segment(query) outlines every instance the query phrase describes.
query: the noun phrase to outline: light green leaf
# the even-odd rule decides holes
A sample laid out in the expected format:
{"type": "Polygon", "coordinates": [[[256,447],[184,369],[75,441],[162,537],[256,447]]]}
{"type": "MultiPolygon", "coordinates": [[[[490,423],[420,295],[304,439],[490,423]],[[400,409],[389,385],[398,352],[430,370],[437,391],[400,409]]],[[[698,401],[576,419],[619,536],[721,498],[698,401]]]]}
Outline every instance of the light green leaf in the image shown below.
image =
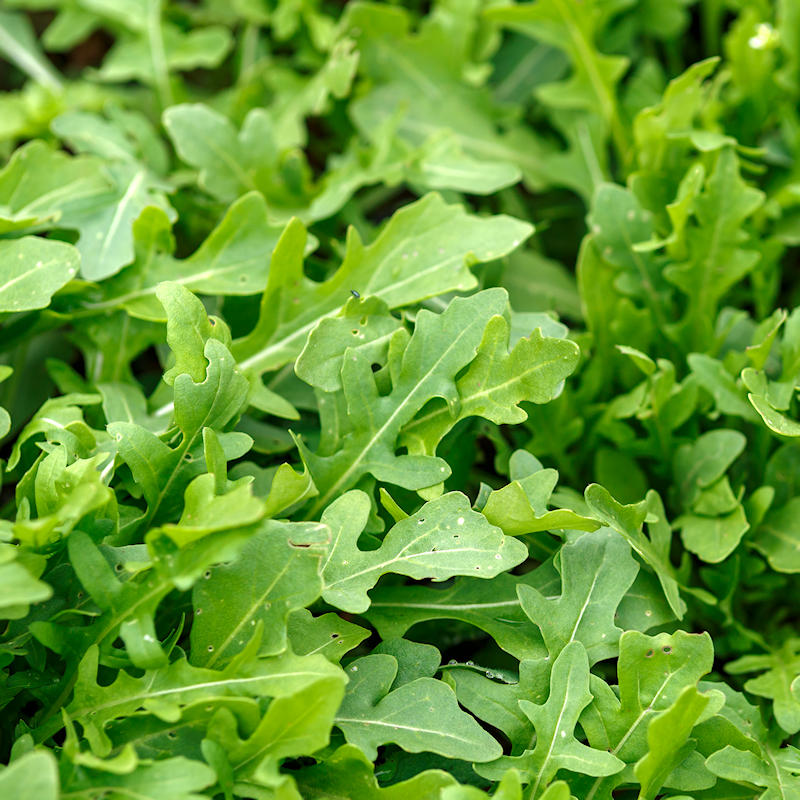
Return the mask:
{"type": "Polygon", "coordinates": [[[47,600],[54,594],[50,585],[38,579],[45,566],[44,558],[34,554],[22,552],[20,548],[6,543],[0,543],[0,583],[3,587],[3,593],[0,602],[0,619],[17,619],[27,615],[30,604],[47,600]]]}
{"type": "Polygon", "coordinates": [[[343,682],[341,671],[320,655],[300,657],[288,652],[273,658],[254,658],[259,643],[255,639],[248,648],[220,671],[192,666],[183,658],[161,668],[148,671],[137,677],[120,670],[113,684],[102,686],[97,683],[98,651],[91,647],[81,664],[73,698],[66,710],[72,720],[81,723],[94,752],[101,756],[107,755],[112,745],[107,729],[113,720],[127,717],[136,712],[146,712],[173,724],[180,719],[185,710],[202,705],[204,717],[209,721],[215,710],[242,697],[259,697],[286,698],[317,682],[335,680],[343,682]]]}
{"type": "Polygon", "coordinates": [[[338,748],[331,756],[316,764],[293,772],[299,790],[307,800],[327,800],[331,795],[347,797],[351,800],[404,800],[410,796],[419,800],[443,800],[442,790],[455,785],[456,779],[444,770],[427,770],[412,777],[387,786],[380,785],[374,773],[374,766],[359,748],[353,745],[345,744],[338,748]]]}
{"type": "Polygon", "coordinates": [[[243,368],[260,373],[278,368],[292,360],[301,352],[307,336],[320,319],[336,315],[353,289],[363,296],[373,295],[384,301],[390,309],[400,308],[449,291],[469,291],[477,282],[466,266],[502,257],[531,235],[532,226],[502,215],[480,219],[469,214],[459,206],[447,205],[440,196],[432,194],[402,209],[392,217],[372,244],[366,247],[354,230],[349,231],[344,259],[338,270],[326,281],[317,284],[304,276],[302,262],[306,236],[302,225],[296,222],[288,226],[274,255],[268,284],[262,300],[259,323],[252,332],[235,343],[234,354],[243,368]]]}
{"type": "Polygon", "coordinates": [[[722,749],[712,754],[706,761],[709,770],[716,775],[730,781],[750,787],[755,786],[765,790],[756,796],[762,800],[796,800],[800,793],[797,788],[800,774],[800,751],[789,745],[782,748],[767,746],[763,748],[760,756],[750,751],[744,751],[728,745],[722,749]]]}
{"type": "Polygon", "coordinates": [[[458,575],[472,575],[483,578],[491,578],[518,564],[527,557],[527,548],[520,542],[504,535],[480,514],[471,510],[468,499],[461,493],[450,493],[426,504],[415,514],[393,526],[377,550],[363,551],[358,548],[357,542],[370,514],[370,502],[366,493],[357,490],[347,493],[332,503],[322,515],[322,521],[331,531],[331,545],[322,562],[323,596],[326,601],[347,611],[359,613],[366,611],[370,603],[367,593],[383,573],[390,572],[407,575],[417,580],[427,578],[439,581],[458,575]]]}
{"type": "Polygon", "coordinates": [[[514,767],[521,772],[525,781],[532,783],[528,794],[535,800],[542,796],[548,784],[560,769],[596,776],[612,775],[622,769],[625,764],[612,754],[584,745],[575,738],[574,730],[582,710],[591,702],[592,696],[589,690],[589,666],[585,649],[578,641],[572,641],[562,650],[552,667],[549,695],[545,703],[535,704],[527,700],[519,700],[520,708],[530,719],[536,732],[536,746],[517,757],[505,756],[477,771],[489,777],[499,777],[505,768],[514,767]]]}
{"type": "Polygon", "coordinates": [[[23,238],[0,242],[0,260],[4,265],[2,278],[0,278],[0,312],[18,312],[44,308],[48,305],[53,294],[76,276],[80,263],[79,252],[69,244],[32,237],[23,238]]]}
{"type": "Polygon", "coordinates": [[[679,593],[676,572],[669,559],[671,540],[671,530],[665,514],[663,504],[658,494],[651,490],[644,501],[629,505],[620,504],[603,487],[592,483],[584,492],[585,499],[594,517],[621,534],[631,547],[655,573],[664,591],[665,596],[676,616],[680,619],[687,608],[679,593]],[[644,533],[642,527],[649,513],[656,519],[648,523],[649,538],[644,533]]]}
{"type": "MultiPolygon", "coordinates": [[[[668,709],[686,688],[695,686],[700,678],[711,670],[713,662],[713,648],[709,634],[695,635],[679,631],[672,635],[664,633],[651,636],[627,630],[621,637],[617,670],[619,685],[617,693],[599,679],[593,677],[591,686],[595,701],[581,714],[580,723],[593,747],[607,749],[627,764],[632,764],[643,758],[648,751],[648,730],[654,716],[668,709]]],[[[593,796],[610,797],[614,788],[622,782],[622,776],[596,780],[589,791],[593,796]]]]}
{"type": "Polygon", "coordinates": [[[476,355],[466,372],[456,383],[459,401],[457,415],[443,400],[427,409],[404,427],[400,440],[412,454],[422,453],[432,455],[440,441],[458,422],[471,416],[479,416],[498,424],[512,424],[524,421],[528,414],[518,405],[524,401],[546,404],[558,394],[565,379],[576,367],[579,355],[578,347],[568,340],[546,337],[539,328],[517,342],[509,352],[509,325],[503,317],[495,316],[488,322],[476,355]]]}
{"type": "Polygon", "coordinates": [[[208,667],[225,662],[246,646],[256,625],[262,621],[264,633],[259,655],[273,655],[284,651],[287,643],[287,618],[292,611],[308,606],[321,595],[322,584],[319,574],[320,559],[325,551],[330,534],[324,525],[316,523],[284,523],[267,520],[244,545],[237,560],[230,564],[213,567],[194,587],[192,601],[195,609],[191,635],[192,650],[197,653],[194,663],[208,667]]]}
{"type": "Polygon", "coordinates": [[[384,302],[377,298],[359,298],[351,297],[337,316],[322,319],[310,333],[304,346],[295,363],[295,373],[309,385],[327,392],[339,391],[342,387],[340,375],[345,355],[349,351],[361,353],[373,363],[384,363],[392,334],[402,326],[401,321],[392,315],[384,302]]]}
{"type": "Polygon", "coordinates": [[[0,54],[13,63],[35,81],[51,91],[58,92],[62,87],[62,83],[58,75],[39,47],[29,19],[24,15],[2,10],[0,14],[0,54]]]}
{"type": "Polygon", "coordinates": [[[133,772],[126,774],[117,774],[89,769],[82,769],[64,788],[66,794],[77,796],[96,796],[98,792],[109,792],[111,797],[135,797],[142,800],[195,800],[201,796],[196,793],[213,785],[216,777],[214,770],[202,761],[178,756],[151,763],[139,764],[133,772]]]}
{"type": "Polygon", "coordinates": [[[11,763],[0,771],[0,789],[4,796],[18,800],[58,800],[60,795],[58,769],[56,760],[50,751],[42,750],[32,750],[11,763]]]}
{"type": "Polygon", "coordinates": [[[726,665],[726,671],[732,674],[744,674],[754,672],[762,673],[757,677],[747,680],[743,687],[752,694],[772,700],[775,719],[782,728],[789,733],[795,733],[800,730],[800,700],[792,690],[792,684],[800,674],[800,638],[790,638],[778,649],[765,655],[745,655],[726,665]]]}
{"type": "Polygon", "coordinates": [[[630,553],[630,548],[619,534],[613,531],[606,530],[585,534],[569,544],[565,544],[560,550],[561,594],[557,597],[546,597],[532,586],[520,585],[518,591],[521,608],[540,629],[551,659],[555,659],[562,650],[575,640],[583,644],[591,664],[615,655],[621,631],[614,622],[618,605],[636,577],[639,566],[630,553]]]}
{"type": "Polygon", "coordinates": [[[555,529],[597,530],[601,524],[595,520],[566,508],[548,509],[550,498],[558,479],[558,473],[552,469],[540,469],[490,493],[483,508],[482,512],[491,523],[501,527],[507,535],[519,535],[555,529]]]}
{"type": "Polygon", "coordinates": [[[459,709],[452,689],[441,681],[428,677],[420,677],[390,691],[398,670],[398,660],[391,655],[373,654],[356,660],[346,667],[350,681],[347,693],[335,721],[350,742],[361,748],[369,758],[375,758],[378,746],[392,742],[409,752],[434,752],[447,757],[482,762],[497,758],[502,752],[500,745],[467,714],[459,709]]]}
{"type": "Polygon", "coordinates": [[[219,711],[209,728],[208,738],[216,742],[225,750],[237,781],[245,781],[274,786],[278,779],[278,766],[283,759],[314,753],[328,744],[336,710],[340,707],[344,690],[344,677],[340,669],[327,665],[336,671],[337,675],[319,679],[301,689],[275,698],[253,732],[245,739],[240,738],[235,717],[224,709],[219,711]]]}
{"type": "Polygon", "coordinates": [[[653,719],[648,727],[647,734],[649,748],[647,753],[634,767],[635,774],[641,785],[639,796],[643,800],[653,800],[675,767],[687,758],[694,745],[688,740],[694,726],[708,703],[708,697],[703,695],[694,687],[686,687],[670,707],[653,719]]]}
{"type": "Polygon", "coordinates": [[[85,305],[87,310],[99,313],[122,307],[130,314],[143,319],[164,320],[164,310],[155,297],[157,285],[166,281],[175,282],[194,292],[205,294],[246,295],[260,292],[267,283],[271,254],[278,240],[279,230],[268,222],[265,201],[259,194],[250,193],[233,203],[215,228],[190,257],[176,260],[173,255],[175,244],[171,234],[169,217],[161,210],[152,206],[146,209],[132,226],[136,253],[132,264],[119,275],[102,284],[102,299],[85,305]]]}

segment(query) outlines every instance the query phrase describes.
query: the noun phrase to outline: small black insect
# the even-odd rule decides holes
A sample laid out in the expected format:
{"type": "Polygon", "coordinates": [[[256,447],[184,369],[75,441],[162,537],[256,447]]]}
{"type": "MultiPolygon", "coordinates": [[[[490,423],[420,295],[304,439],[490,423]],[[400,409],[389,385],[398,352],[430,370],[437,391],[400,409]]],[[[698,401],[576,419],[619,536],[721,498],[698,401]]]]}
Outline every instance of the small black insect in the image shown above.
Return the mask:
{"type": "Polygon", "coordinates": [[[359,292],[354,289],[351,289],[350,291],[354,298],[360,299],[361,296],[359,292]]]}

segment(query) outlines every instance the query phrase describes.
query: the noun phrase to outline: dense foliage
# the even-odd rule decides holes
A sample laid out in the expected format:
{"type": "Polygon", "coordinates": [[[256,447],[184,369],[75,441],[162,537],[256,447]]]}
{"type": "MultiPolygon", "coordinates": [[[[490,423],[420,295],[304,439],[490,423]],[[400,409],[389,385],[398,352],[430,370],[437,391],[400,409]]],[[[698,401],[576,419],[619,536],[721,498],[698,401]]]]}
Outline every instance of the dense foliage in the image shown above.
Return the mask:
{"type": "Polygon", "coordinates": [[[3,0],[0,12],[0,455],[0,797],[16,800],[139,800],[352,798],[356,800],[546,800],[800,798],[800,307],[800,19],[799,0],[450,0],[370,3],[306,0],[3,0]]]}

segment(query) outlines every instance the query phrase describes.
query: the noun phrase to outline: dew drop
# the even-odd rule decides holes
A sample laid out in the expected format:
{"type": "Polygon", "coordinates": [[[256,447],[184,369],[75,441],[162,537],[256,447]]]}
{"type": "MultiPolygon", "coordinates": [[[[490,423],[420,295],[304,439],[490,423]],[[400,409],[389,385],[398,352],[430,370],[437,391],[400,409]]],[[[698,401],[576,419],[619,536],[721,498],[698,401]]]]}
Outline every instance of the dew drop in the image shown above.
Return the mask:
{"type": "Polygon", "coordinates": [[[497,560],[501,560],[502,557],[501,554],[497,553],[496,555],[495,553],[495,559],[497,560]]]}
{"type": "Polygon", "coordinates": [[[203,575],[204,579],[210,579],[211,575],[212,575],[211,570],[206,570],[203,575]]]}
{"type": "Polygon", "coordinates": [[[210,653],[214,652],[214,646],[212,645],[208,645],[207,650],[210,653]]]}
{"type": "Polygon", "coordinates": [[[467,667],[468,666],[470,667],[474,666],[474,662],[470,660],[469,660],[465,662],[467,667]]]}
{"type": "Polygon", "coordinates": [[[457,519],[457,523],[459,526],[464,525],[465,521],[465,519],[464,517],[460,517],[457,519]]]}

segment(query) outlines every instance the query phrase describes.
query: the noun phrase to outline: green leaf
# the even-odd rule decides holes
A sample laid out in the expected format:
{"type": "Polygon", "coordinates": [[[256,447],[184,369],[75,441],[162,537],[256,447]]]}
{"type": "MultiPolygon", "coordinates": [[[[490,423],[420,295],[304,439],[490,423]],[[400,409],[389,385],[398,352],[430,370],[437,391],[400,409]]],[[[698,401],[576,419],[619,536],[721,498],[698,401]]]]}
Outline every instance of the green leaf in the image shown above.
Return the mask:
{"type": "MultiPolygon", "coordinates": [[[[627,764],[632,764],[645,757],[649,747],[648,732],[652,719],[672,706],[685,689],[695,686],[700,678],[711,670],[713,662],[713,648],[709,634],[689,634],[679,631],[671,635],[665,633],[649,636],[633,631],[627,631],[621,636],[617,669],[619,685],[617,693],[599,679],[592,678],[593,703],[582,714],[580,722],[592,747],[607,749],[627,764]]],[[[612,790],[622,781],[620,776],[595,781],[590,790],[593,795],[599,793],[601,797],[610,797],[612,790]]]]}
{"type": "Polygon", "coordinates": [[[132,224],[146,206],[159,206],[167,215],[175,213],[165,198],[162,184],[152,178],[144,167],[136,162],[105,162],[97,157],[80,155],[73,157],[52,149],[42,141],[36,140],[18,150],[0,174],[0,230],[20,230],[41,225],[76,230],[80,234],[76,244],[81,256],[81,275],[88,280],[98,280],[113,275],[134,259],[132,224]]]}
{"type": "MultiPolygon", "coordinates": [[[[450,470],[440,458],[422,455],[395,455],[399,432],[432,397],[443,397],[454,406],[458,403],[455,375],[475,357],[483,330],[491,317],[503,311],[507,298],[503,289],[485,291],[468,298],[456,298],[439,316],[423,310],[418,314],[415,330],[409,339],[401,329],[394,334],[390,349],[391,392],[381,397],[369,360],[357,352],[346,356],[342,370],[343,400],[347,405],[348,417],[340,433],[340,442],[329,455],[321,442],[320,452],[313,453],[301,444],[301,454],[320,493],[309,513],[316,514],[342,492],[352,487],[366,474],[411,489],[420,489],[436,485],[448,476],[450,470]]],[[[322,406],[320,420],[323,430],[334,428],[327,406],[322,406]]]]}
{"type": "Polygon", "coordinates": [[[323,525],[311,523],[281,523],[267,520],[244,545],[237,560],[228,565],[221,565],[209,570],[193,589],[194,620],[191,633],[192,649],[196,652],[195,663],[209,667],[225,662],[246,646],[255,627],[261,621],[265,633],[259,655],[273,655],[284,651],[287,643],[287,619],[294,610],[303,608],[314,602],[322,593],[322,584],[319,574],[320,561],[328,541],[328,531],[323,525]]]}
{"type": "Polygon", "coordinates": [[[708,703],[708,698],[704,696],[693,687],[686,687],[671,706],[652,721],[648,727],[647,734],[649,748],[647,753],[634,767],[635,774],[641,785],[639,797],[648,800],[653,800],[673,769],[686,759],[693,746],[688,739],[695,724],[708,703]]]}
{"type": "Polygon", "coordinates": [[[800,772],[800,751],[791,746],[780,748],[766,746],[759,755],[728,745],[709,757],[706,762],[710,771],[725,779],[749,787],[755,786],[765,790],[756,796],[764,800],[776,800],[780,798],[796,799],[797,793],[797,783],[800,772]]]}
{"type": "Polygon", "coordinates": [[[532,723],[536,733],[536,746],[517,757],[504,756],[480,771],[491,777],[498,776],[499,771],[512,766],[518,769],[531,785],[529,792],[531,798],[539,798],[560,768],[595,776],[611,775],[623,768],[624,763],[611,753],[591,748],[575,739],[574,730],[581,712],[593,700],[589,688],[589,667],[585,648],[575,640],[563,649],[552,665],[549,696],[543,704],[535,704],[527,700],[519,700],[520,707],[532,723]]]}
{"type": "Polygon", "coordinates": [[[137,678],[121,670],[111,685],[102,686],[97,683],[98,652],[96,648],[90,649],[81,663],[73,699],[66,709],[70,719],[81,723],[94,752],[99,755],[107,755],[111,748],[108,730],[113,720],[127,717],[136,712],[152,714],[167,722],[176,723],[185,711],[198,707],[207,721],[218,708],[235,703],[240,697],[260,697],[287,698],[320,681],[341,680],[341,671],[321,656],[296,656],[289,652],[270,659],[253,658],[258,645],[256,641],[221,671],[192,666],[183,658],[159,669],[149,670],[137,678]]]}
{"type": "Polygon", "coordinates": [[[513,679],[500,671],[496,672],[491,669],[457,664],[449,665],[444,672],[443,679],[452,686],[457,696],[459,703],[480,719],[505,733],[512,745],[511,755],[520,755],[534,745],[536,735],[531,721],[520,706],[520,701],[524,700],[541,704],[546,700],[549,690],[551,666],[547,657],[520,661],[518,682],[508,682],[513,679]]]}
{"type": "Polygon", "coordinates": [[[580,109],[598,113],[610,130],[620,157],[627,158],[627,134],[620,118],[614,89],[629,63],[625,57],[607,55],[600,52],[594,43],[602,16],[596,12],[579,10],[572,5],[561,0],[540,0],[534,4],[492,8],[486,17],[565,51],[573,65],[573,72],[567,80],[537,87],[537,96],[543,102],[555,108],[580,109]]]}
{"type": "Polygon", "coordinates": [[[278,240],[279,230],[268,222],[265,202],[259,194],[249,193],[233,203],[208,237],[188,258],[176,259],[173,255],[175,245],[170,229],[170,220],[162,210],[155,207],[146,208],[132,226],[136,253],[132,264],[119,275],[104,283],[101,299],[85,305],[87,312],[100,313],[122,307],[131,315],[144,319],[164,320],[164,310],[156,298],[158,284],[167,281],[175,282],[194,292],[205,294],[246,295],[258,292],[266,285],[270,263],[270,255],[278,240]]]}
{"type": "Polygon", "coordinates": [[[301,223],[289,224],[274,256],[268,284],[262,300],[259,323],[250,334],[236,342],[233,352],[243,368],[260,373],[279,368],[299,355],[309,332],[325,317],[334,316],[349,297],[351,288],[364,296],[372,295],[384,301],[390,309],[400,308],[449,291],[466,291],[476,287],[476,280],[466,267],[474,263],[503,257],[531,235],[532,228],[527,224],[502,215],[478,219],[458,206],[447,205],[441,197],[433,193],[403,209],[392,217],[372,244],[365,247],[355,230],[349,231],[343,263],[327,281],[317,283],[304,276],[302,262],[306,236],[301,223]]]}
{"type": "Polygon", "coordinates": [[[620,533],[634,551],[655,573],[662,587],[665,596],[676,616],[680,619],[687,608],[679,593],[676,572],[669,559],[671,535],[661,499],[655,492],[650,491],[645,501],[629,505],[620,504],[601,486],[592,483],[585,491],[585,499],[595,518],[620,533]],[[655,521],[648,523],[650,536],[646,536],[641,528],[649,512],[656,517],[655,521]]]}
{"type": "Polygon", "coordinates": [[[614,622],[617,607],[637,575],[638,565],[631,555],[629,547],[618,533],[606,530],[605,532],[586,533],[560,550],[561,594],[555,598],[547,598],[532,586],[520,585],[518,591],[521,608],[540,629],[550,657],[554,659],[573,641],[582,642],[591,664],[615,655],[621,631],[614,622]]]}
{"type": "Polygon", "coordinates": [[[742,230],[744,222],[763,204],[763,193],[748,186],[740,177],[738,160],[732,148],[728,147],[720,151],[703,193],[694,202],[695,226],[687,229],[688,261],[671,265],[665,269],[665,277],[682,291],[688,298],[688,308],[680,326],[681,335],[696,349],[703,349],[711,337],[710,321],[715,317],[719,302],[731,288],[753,269],[759,260],[759,252],[749,247],[748,235],[742,230]]]}
{"type": "Polygon", "coordinates": [[[786,505],[769,511],[748,540],[748,544],[763,554],[767,559],[772,569],[781,572],[793,573],[800,572],[800,537],[796,531],[795,521],[800,510],[800,498],[794,497],[786,505]]]}
{"type": "Polygon", "coordinates": [[[375,757],[378,746],[391,742],[410,752],[434,752],[448,757],[483,762],[497,758],[502,752],[500,745],[467,714],[459,709],[452,689],[442,682],[430,677],[420,677],[391,690],[398,668],[397,659],[390,655],[374,654],[354,660],[346,669],[350,681],[347,694],[336,716],[336,725],[341,728],[349,742],[358,745],[371,759],[375,757]]]}
{"type": "Polygon", "coordinates": [[[37,42],[30,22],[24,15],[3,11],[0,15],[0,53],[35,81],[51,91],[59,91],[62,87],[62,82],[51,64],[44,55],[37,42]]]}
{"type": "Polygon", "coordinates": [[[757,696],[772,699],[775,718],[780,727],[789,733],[796,733],[800,728],[800,700],[792,691],[792,683],[800,674],[800,639],[792,638],[786,641],[781,648],[766,655],[745,655],[728,664],[725,670],[731,674],[762,673],[757,677],[747,680],[744,685],[745,690],[757,696]]]}
{"type": "Polygon", "coordinates": [[[19,798],[19,800],[59,800],[59,780],[57,763],[51,752],[42,750],[32,750],[11,763],[0,772],[0,788],[10,797],[19,798]]]}
{"type": "Polygon", "coordinates": [[[430,620],[456,620],[473,626],[489,634],[498,646],[520,659],[542,658],[546,653],[539,629],[522,610],[517,593],[518,584],[535,585],[542,593],[557,590],[558,574],[552,569],[539,568],[519,577],[501,573],[489,581],[472,578],[457,578],[452,585],[441,589],[423,586],[409,586],[401,587],[379,586],[371,593],[372,601],[365,616],[378,630],[383,638],[400,637],[415,624],[430,620]]]}
{"type": "Polygon", "coordinates": [[[366,611],[370,603],[367,591],[373,587],[381,575],[387,572],[401,573],[417,580],[425,578],[441,581],[456,575],[472,575],[488,579],[520,563],[527,555],[527,549],[522,543],[504,535],[480,514],[471,510],[468,499],[461,493],[449,493],[424,505],[417,513],[394,525],[377,550],[363,551],[358,548],[358,538],[366,524],[371,506],[367,495],[357,490],[345,494],[331,504],[322,515],[322,523],[331,530],[331,543],[322,563],[323,599],[347,611],[359,613],[366,611]]]}
{"type": "Polygon", "coordinates": [[[307,609],[298,609],[289,614],[288,621],[288,634],[292,649],[299,655],[313,654],[318,652],[337,664],[344,655],[356,647],[371,634],[367,629],[354,624],[333,613],[328,613],[314,618],[307,609]]]}
{"type": "Polygon", "coordinates": [[[218,199],[229,202],[258,187],[256,182],[259,170],[269,166],[275,159],[272,125],[268,114],[262,109],[254,109],[247,117],[239,135],[225,117],[201,104],[183,104],[170,107],[164,112],[163,122],[181,158],[199,170],[199,184],[218,199]]]}
{"type": "Polygon", "coordinates": [[[447,403],[441,401],[434,407],[426,410],[405,426],[399,442],[408,446],[409,453],[433,455],[441,440],[458,422],[471,416],[479,416],[498,424],[512,424],[524,421],[528,416],[519,405],[523,400],[541,404],[548,402],[558,394],[566,377],[573,371],[578,360],[579,350],[572,342],[544,336],[538,327],[529,337],[520,339],[509,352],[509,327],[504,317],[492,317],[487,325],[476,355],[468,370],[456,383],[459,412],[454,415],[447,403]]]}
{"type": "Polygon", "coordinates": [[[340,374],[345,356],[348,351],[360,353],[372,363],[385,363],[390,341],[395,331],[402,327],[402,323],[390,313],[385,303],[377,298],[359,298],[351,297],[336,317],[322,319],[311,332],[302,351],[295,362],[295,373],[309,385],[327,392],[339,391],[342,387],[340,374]]]}
{"type": "Polygon", "coordinates": [[[427,770],[413,777],[388,786],[381,786],[373,771],[373,765],[359,748],[346,743],[340,747],[329,757],[313,766],[306,767],[293,773],[302,797],[315,800],[329,797],[336,794],[358,800],[401,800],[410,796],[424,800],[444,797],[439,793],[455,784],[455,778],[441,770],[427,770]]]}

